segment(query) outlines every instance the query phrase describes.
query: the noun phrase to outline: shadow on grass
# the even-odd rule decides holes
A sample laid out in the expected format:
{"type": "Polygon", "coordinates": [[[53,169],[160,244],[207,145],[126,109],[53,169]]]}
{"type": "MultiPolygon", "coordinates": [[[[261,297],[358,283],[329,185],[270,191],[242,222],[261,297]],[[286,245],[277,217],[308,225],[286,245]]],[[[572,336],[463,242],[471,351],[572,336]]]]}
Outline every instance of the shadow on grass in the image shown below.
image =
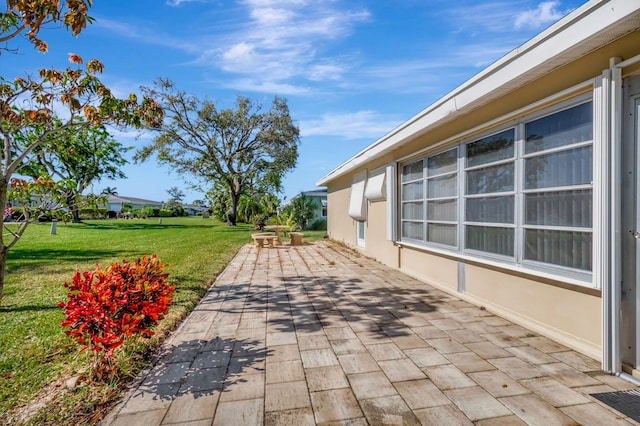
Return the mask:
{"type": "Polygon", "coordinates": [[[236,227],[227,226],[224,224],[215,224],[175,223],[152,223],[133,220],[120,220],[117,221],[83,222],[80,226],[86,227],[93,230],[113,230],[117,231],[124,230],[149,230],[172,229],[210,229],[219,232],[246,232],[250,231],[250,227],[241,225],[236,227]]]}
{"type": "Polygon", "coordinates": [[[0,305],[0,313],[5,312],[25,312],[36,311],[61,310],[61,308],[55,305],[10,305],[6,306],[0,305]]]}
{"type": "Polygon", "coordinates": [[[29,249],[13,248],[9,251],[8,258],[7,271],[10,273],[16,273],[26,270],[33,272],[38,272],[44,270],[50,270],[51,266],[63,262],[90,262],[95,259],[100,259],[118,256],[123,257],[139,255],[137,251],[127,251],[120,248],[115,248],[111,250],[101,249],[102,250],[71,249],[29,249]]]}

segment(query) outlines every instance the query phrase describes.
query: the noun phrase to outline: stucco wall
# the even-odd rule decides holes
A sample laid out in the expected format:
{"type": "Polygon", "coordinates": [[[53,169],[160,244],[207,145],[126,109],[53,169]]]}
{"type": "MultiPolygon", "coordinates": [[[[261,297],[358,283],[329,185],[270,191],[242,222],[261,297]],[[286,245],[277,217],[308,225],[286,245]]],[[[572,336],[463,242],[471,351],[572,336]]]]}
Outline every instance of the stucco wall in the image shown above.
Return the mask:
{"type": "Polygon", "coordinates": [[[366,243],[363,251],[366,255],[393,267],[399,267],[399,262],[398,255],[399,249],[392,241],[388,240],[387,231],[387,201],[378,201],[376,202],[368,202],[368,217],[365,237],[366,243]]]}
{"type": "Polygon", "coordinates": [[[328,232],[329,237],[337,241],[340,241],[352,246],[356,246],[356,223],[352,218],[348,216],[348,210],[352,180],[351,176],[347,176],[333,182],[328,188],[327,205],[327,210],[328,214],[327,221],[328,232]]]}
{"type": "Polygon", "coordinates": [[[549,281],[530,276],[522,276],[489,269],[480,265],[465,264],[465,293],[488,308],[533,330],[547,335],[597,359],[601,358],[602,332],[600,292],[575,286],[564,285],[560,282],[549,281]]]}
{"type": "Polygon", "coordinates": [[[483,306],[492,312],[542,334],[548,336],[596,359],[601,359],[601,299],[599,291],[583,288],[577,286],[508,271],[473,263],[459,261],[453,257],[430,253],[426,251],[405,246],[400,249],[400,270],[427,283],[477,305],[483,306]],[[458,284],[463,288],[458,293],[458,284]]]}

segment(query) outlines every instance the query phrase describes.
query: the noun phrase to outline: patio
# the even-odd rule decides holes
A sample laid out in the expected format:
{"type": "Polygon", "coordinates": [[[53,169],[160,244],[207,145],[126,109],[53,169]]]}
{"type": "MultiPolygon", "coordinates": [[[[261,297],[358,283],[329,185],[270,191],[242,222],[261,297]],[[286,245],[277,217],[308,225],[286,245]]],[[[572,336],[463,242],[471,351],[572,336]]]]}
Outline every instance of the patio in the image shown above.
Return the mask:
{"type": "Polygon", "coordinates": [[[246,244],[186,320],[166,342],[153,365],[142,376],[123,402],[103,421],[103,425],[304,425],[327,424],[339,425],[498,424],[565,425],[586,424],[639,424],[597,400],[589,394],[636,389],[632,384],[600,371],[599,363],[564,346],[445,293],[333,242],[322,241],[296,246],[283,246],[256,251],[256,246],[246,244]]]}

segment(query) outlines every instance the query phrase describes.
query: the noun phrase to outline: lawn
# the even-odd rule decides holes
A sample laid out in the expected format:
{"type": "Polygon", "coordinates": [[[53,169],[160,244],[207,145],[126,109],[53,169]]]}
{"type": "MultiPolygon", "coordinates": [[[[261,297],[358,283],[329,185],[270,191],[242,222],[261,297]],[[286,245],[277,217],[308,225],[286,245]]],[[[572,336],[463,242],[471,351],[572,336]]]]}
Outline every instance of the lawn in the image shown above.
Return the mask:
{"type": "MultiPolygon", "coordinates": [[[[228,227],[215,219],[191,218],[163,218],[160,224],[158,219],[87,221],[81,224],[58,224],[56,235],[50,235],[50,224],[33,224],[10,252],[4,297],[0,306],[0,423],[15,422],[16,409],[25,407],[35,400],[44,401],[48,406],[29,421],[33,424],[91,424],[120,396],[126,380],[132,380],[144,365],[158,339],[129,344],[117,360],[122,380],[99,387],[83,384],[65,392],[64,380],[81,374],[87,370],[87,353],[78,354],[79,346],[64,334],[59,324],[64,315],[56,303],[65,299],[66,293],[63,282],[70,281],[75,270],[93,270],[98,263],[102,268],[113,262],[154,254],[166,265],[165,271],[169,273],[169,281],[176,286],[175,299],[169,315],[156,330],[158,338],[166,333],[193,308],[217,275],[221,272],[242,245],[250,242],[251,226],[228,227]]],[[[319,238],[325,232],[314,232],[308,237],[319,238]]]]}

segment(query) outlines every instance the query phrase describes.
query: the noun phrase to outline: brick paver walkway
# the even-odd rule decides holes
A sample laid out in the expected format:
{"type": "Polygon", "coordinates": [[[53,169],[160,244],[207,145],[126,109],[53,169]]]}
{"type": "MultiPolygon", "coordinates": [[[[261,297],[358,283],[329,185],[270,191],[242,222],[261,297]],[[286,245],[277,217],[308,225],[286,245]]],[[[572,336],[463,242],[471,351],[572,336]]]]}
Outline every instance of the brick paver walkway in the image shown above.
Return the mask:
{"type": "Polygon", "coordinates": [[[599,371],[599,363],[546,338],[362,256],[333,242],[322,241],[300,246],[257,250],[250,244],[243,248],[196,308],[163,347],[159,361],[103,423],[107,425],[315,425],[408,425],[493,424],[570,425],[581,424],[638,424],[595,400],[588,394],[634,389],[630,383],[599,371]]]}

